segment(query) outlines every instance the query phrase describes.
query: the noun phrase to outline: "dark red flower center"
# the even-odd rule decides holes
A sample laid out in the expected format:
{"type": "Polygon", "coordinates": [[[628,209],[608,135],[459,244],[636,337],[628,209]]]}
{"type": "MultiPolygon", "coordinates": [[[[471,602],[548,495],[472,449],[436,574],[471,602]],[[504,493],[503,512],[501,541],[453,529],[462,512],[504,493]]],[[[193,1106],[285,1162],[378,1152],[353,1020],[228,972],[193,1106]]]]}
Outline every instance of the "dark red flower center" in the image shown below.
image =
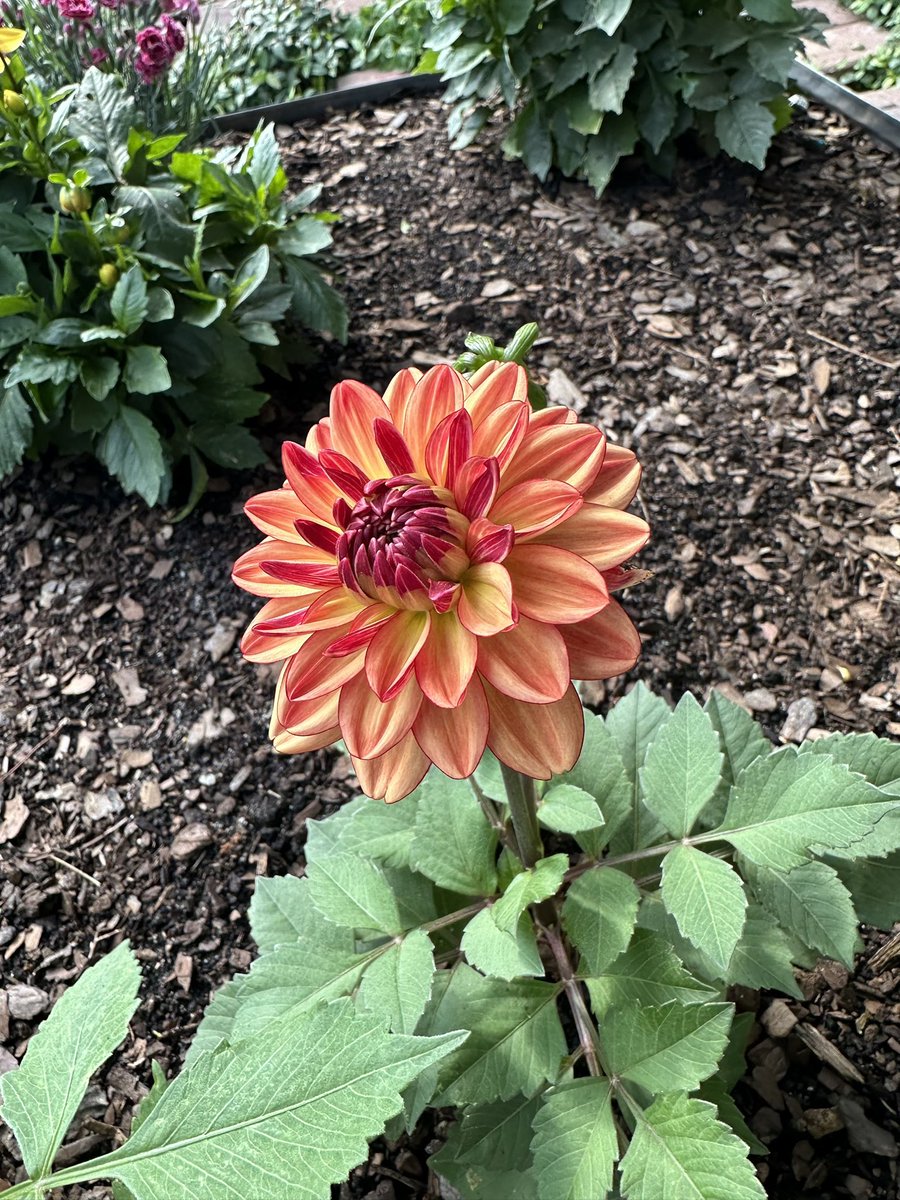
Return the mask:
{"type": "Polygon", "coordinates": [[[409,476],[366,483],[363,496],[353,508],[341,500],[335,507],[335,518],[345,529],[338,539],[336,553],[342,581],[347,587],[373,598],[384,598],[381,589],[394,589],[402,597],[413,591],[427,590],[429,581],[448,578],[443,568],[448,555],[460,550],[461,540],[454,528],[450,510],[433,489],[409,476]]]}

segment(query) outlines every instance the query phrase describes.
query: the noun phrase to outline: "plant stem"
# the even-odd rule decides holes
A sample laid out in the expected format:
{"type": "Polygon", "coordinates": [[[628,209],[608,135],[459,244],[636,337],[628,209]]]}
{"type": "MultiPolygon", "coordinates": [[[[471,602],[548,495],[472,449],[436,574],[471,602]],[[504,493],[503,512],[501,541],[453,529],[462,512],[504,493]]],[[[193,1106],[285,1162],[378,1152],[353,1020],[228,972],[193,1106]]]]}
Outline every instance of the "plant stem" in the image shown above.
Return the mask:
{"type": "Polygon", "coordinates": [[[542,858],[544,853],[537,816],[537,798],[534,780],[512,769],[501,763],[501,769],[508,800],[513,829],[520,859],[525,867],[529,868],[542,858]]]}
{"type": "Polygon", "coordinates": [[[509,833],[505,823],[499,813],[494,801],[486,795],[473,776],[469,776],[468,782],[486,817],[504,845],[515,851],[515,847],[510,845],[509,833]]]}
{"type": "Polygon", "coordinates": [[[663,856],[671,850],[680,846],[695,846],[724,840],[719,832],[713,831],[708,833],[677,839],[610,857],[599,859],[586,859],[576,864],[566,873],[565,881],[569,882],[590,870],[608,867],[614,867],[633,862],[663,856]]]}
{"type": "Polygon", "coordinates": [[[576,978],[561,932],[555,927],[544,928],[547,941],[554,955],[579,1037],[579,1041],[590,1075],[597,1078],[604,1074],[599,1062],[595,1037],[595,1028],[581,989],[580,983],[576,978]]]}

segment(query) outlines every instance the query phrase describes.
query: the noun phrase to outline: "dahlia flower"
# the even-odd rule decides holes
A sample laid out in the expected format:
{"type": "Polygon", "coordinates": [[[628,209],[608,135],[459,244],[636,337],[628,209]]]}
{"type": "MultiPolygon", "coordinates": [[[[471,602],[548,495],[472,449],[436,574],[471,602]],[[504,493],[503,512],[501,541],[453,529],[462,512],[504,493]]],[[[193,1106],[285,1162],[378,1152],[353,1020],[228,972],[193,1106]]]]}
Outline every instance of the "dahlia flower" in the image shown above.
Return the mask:
{"type": "Polygon", "coordinates": [[[571,679],[596,680],[618,675],[633,666],[641,650],[638,632],[610,593],[639,576],[620,567],[650,536],[646,522],[623,511],[637,489],[641,470],[634,456],[560,406],[533,413],[527,402],[527,373],[516,364],[491,362],[468,380],[449,367],[400,371],[382,397],[360,382],[343,382],[332,391],[330,415],[312,428],[304,445],[283,445],[285,485],[251,499],[244,510],[266,539],[235,563],[233,580],[254,595],[270,598],[242,639],[243,654],[253,662],[282,662],[270,730],[276,749],[287,754],[318,749],[343,738],[365,793],[392,802],[413,791],[432,763],[454,779],[469,776],[488,746],[501,761],[526,775],[544,779],[574,766],[583,740],[583,711],[571,679]]]}

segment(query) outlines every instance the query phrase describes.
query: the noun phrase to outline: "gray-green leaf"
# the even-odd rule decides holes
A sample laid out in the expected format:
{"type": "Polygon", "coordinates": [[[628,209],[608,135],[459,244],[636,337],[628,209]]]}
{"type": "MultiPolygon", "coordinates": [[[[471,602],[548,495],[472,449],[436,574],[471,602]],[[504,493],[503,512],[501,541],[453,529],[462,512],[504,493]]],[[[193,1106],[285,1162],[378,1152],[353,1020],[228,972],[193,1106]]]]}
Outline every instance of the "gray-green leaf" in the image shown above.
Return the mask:
{"type": "Polygon", "coordinates": [[[470,921],[465,930],[461,942],[461,948],[470,964],[486,975],[506,980],[524,976],[542,976],[544,971],[537,945],[533,923],[526,913],[521,914],[510,928],[497,926],[492,910],[483,910],[470,921]]]}
{"type": "Polygon", "coordinates": [[[714,1105],[679,1094],[658,1097],[651,1107],[642,1113],[628,1151],[622,1162],[622,1191],[627,1200],[765,1200],[765,1193],[747,1156],[748,1147],[716,1118],[714,1105]]]}
{"type": "Polygon", "coordinates": [[[420,787],[415,833],[410,855],[412,866],[443,888],[465,895],[492,895],[497,887],[495,861],[497,835],[485,816],[467,781],[450,780],[437,772],[432,772],[420,787]]]}
{"type": "Polygon", "coordinates": [[[591,974],[598,975],[622,953],[628,945],[635,927],[640,896],[637,886],[631,878],[618,870],[607,868],[596,868],[585,873],[570,886],[562,911],[562,920],[567,934],[583,958],[591,974]]]}
{"type": "Polygon", "coordinates": [[[16,1136],[29,1176],[38,1179],[48,1174],[57,1151],[80,1104],[92,1075],[125,1037],[131,1017],[137,1006],[137,992],[140,981],[140,970],[127,942],[121,943],[115,950],[85,971],[74,985],[67,989],[31,1040],[21,1067],[2,1077],[2,1116],[16,1136]]]}
{"type": "Polygon", "coordinates": [[[878,789],[825,756],[798,753],[792,748],[785,748],[764,759],[758,759],[743,771],[731,794],[724,819],[716,832],[756,864],[786,871],[809,860],[817,850],[847,848],[862,841],[884,816],[898,809],[898,799],[878,789]]]}
{"type": "Polygon", "coordinates": [[[740,878],[730,865],[691,846],[680,845],[668,853],[663,863],[661,893],[664,904],[677,923],[681,933],[704,953],[723,973],[727,967],[744,925],[746,899],[740,878]]]}
{"type": "Polygon", "coordinates": [[[423,930],[413,930],[373,961],[364,974],[359,990],[359,1000],[363,1007],[386,1018],[391,1031],[397,1033],[412,1033],[424,1011],[431,993],[434,965],[432,945],[428,936],[423,930]]]}
{"type": "Polygon", "coordinates": [[[614,1074],[631,1080],[652,1093],[694,1089],[703,1080],[713,1074],[726,1046],[733,1013],[732,1005],[719,1003],[681,1005],[675,1002],[662,1006],[636,1006],[612,1009],[606,1014],[601,1031],[601,1039],[609,1069],[614,1074]]]}
{"type": "Polygon", "coordinates": [[[532,1146],[540,1200],[605,1200],[612,1186],[613,1167],[618,1157],[618,1141],[610,1101],[610,1082],[604,1079],[593,1078],[578,1080],[554,1089],[545,1095],[545,1100],[534,1121],[535,1136],[532,1146]]]}
{"type": "Polygon", "coordinates": [[[436,1103],[452,1105],[507,1099],[518,1094],[532,1095],[544,1082],[554,1080],[568,1051],[556,1007],[557,987],[549,983],[529,980],[506,982],[481,976],[465,964],[458,964],[451,973],[439,972],[435,979],[433,997],[419,1027],[419,1033],[439,1033],[464,1027],[472,1031],[468,1039],[441,1067],[436,1103]]]}
{"type": "Polygon", "coordinates": [[[822,862],[814,861],[795,868],[787,873],[754,867],[747,877],[759,901],[775,916],[780,925],[804,944],[852,968],[857,937],[857,919],[850,894],[833,868],[822,862]]]}
{"type": "Polygon", "coordinates": [[[594,796],[583,789],[570,784],[551,786],[542,797],[538,811],[539,820],[542,825],[555,831],[573,835],[601,828],[604,822],[603,814],[594,796]]]}
{"type": "Polygon", "coordinates": [[[708,716],[699,705],[691,693],[685,693],[671,716],[649,749],[640,777],[644,803],[673,836],[681,838],[690,834],[700,813],[711,798],[719,781],[723,758],[717,734],[708,716]]]}
{"type": "Polygon", "coordinates": [[[137,492],[151,507],[161,498],[167,478],[167,469],[159,436],[151,421],[144,414],[129,406],[123,406],[107,428],[97,447],[97,456],[118,480],[127,493],[137,492]]]}
{"type": "Polygon", "coordinates": [[[366,1155],[367,1140],[380,1132],[386,1120],[401,1109],[400,1090],[430,1065],[460,1046],[466,1035],[458,1031],[432,1039],[387,1034],[380,1018],[357,1015],[349,998],[304,1013],[290,1015],[252,1039],[237,1043],[232,1049],[204,1056],[172,1082],[140,1129],[120,1149],[93,1162],[98,1176],[119,1178],[139,1200],[220,1200],[223,1194],[266,1196],[267,1200],[319,1200],[366,1155]]]}
{"type": "Polygon", "coordinates": [[[308,865],[310,893],[314,905],[325,918],[335,924],[346,928],[397,934],[404,930],[394,894],[381,868],[373,862],[342,852],[336,852],[308,865]]]}
{"type": "Polygon", "coordinates": [[[708,1001],[714,994],[711,987],[694,978],[684,967],[666,939],[659,934],[639,928],[635,930],[631,946],[598,976],[586,980],[594,1014],[601,1019],[611,1006],[626,1008],[634,1003],[660,1006],[674,999],[683,1004],[708,1001]]]}
{"type": "Polygon", "coordinates": [[[766,158],[775,128],[775,116],[765,105],[749,98],[734,98],[715,114],[715,133],[723,149],[733,157],[762,169],[765,165],[766,158]]]}
{"type": "Polygon", "coordinates": [[[280,944],[291,944],[308,935],[312,905],[308,882],[291,875],[270,878],[258,877],[249,910],[249,919],[251,932],[261,954],[267,953],[280,944]]]}

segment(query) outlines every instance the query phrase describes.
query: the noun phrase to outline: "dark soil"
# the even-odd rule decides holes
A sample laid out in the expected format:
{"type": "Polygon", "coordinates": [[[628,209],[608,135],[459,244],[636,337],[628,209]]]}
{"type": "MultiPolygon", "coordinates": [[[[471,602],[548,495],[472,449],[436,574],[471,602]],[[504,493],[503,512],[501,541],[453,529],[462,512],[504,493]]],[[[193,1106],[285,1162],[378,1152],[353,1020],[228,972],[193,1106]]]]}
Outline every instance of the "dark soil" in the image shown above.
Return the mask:
{"type": "MultiPolygon", "coordinates": [[[[638,677],[669,694],[719,687],[757,713],[774,739],[865,728],[900,735],[900,527],[898,366],[898,163],[840,123],[813,112],[782,137],[764,174],[725,162],[687,161],[673,184],[627,173],[599,203],[583,186],[541,187],[518,165],[503,162],[498,141],[457,154],[448,150],[438,101],[411,100],[283,133],[294,183],[326,180],[324,202],[344,215],[336,231],[338,282],[350,302],[353,336],[348,348],[326,347],[322,368],[278,395],[266,428],[272,447],[321,415],[333,380],[353,375],[381,387],[398,366],[453,358],[470,328],[504,338],[533,318],[544,330],[532,363],[552,392],[637,450],[646,467],[641,501],[655,534],[640,563],[656,575],[626,599],[645,637],[645,655],[629,679],[593,688],[588,697],[603,707],[638,677]]],[[[252,959],[245,915],[256,875],[301,870],[305,820],[343,801],[355,787],[345,762],[326,752],[279,761],[265,741],[273,671],[242,663],[234,642],[255,603],[229,583],[229,563],[256,538],[240,512],[243,498],[278,479],[277,468],[219,481],[194,515],[177,526],[120,494],[87,463],[29,465],[0,495],[3,594],[0,598],[0,750],[3,770],[24,759],[0,790],[0,1071],[13,1066],[53,998],[93,960],[127,935],[144,965],[143,1002],[126,1044],[91,1091],[66,1155],[106,1148],[148,1080],[150,1059],[175,1072],[212,990],[252,959]],[[8,988],[33,985],[29,1018],[8,1014],[8,988]]],[[[900,1029],[900,947],[873,931],[853,976],[829,963],[804,979],[808,1003],[771,1008],[771,997],[740,997],[761,1019],[738,1098],[755,1131],[774,1151],[760,1168],[772,1198],[896,1200],[900,1029]]],[[[430,1129],[407,1146],[374,1152],[339,1194],[387,1199],[433,1195],[423,1163],[430,1129]]],[[[0,1129],[0,1190],[19,1166],[8,1130],[0,1129]]]]}

